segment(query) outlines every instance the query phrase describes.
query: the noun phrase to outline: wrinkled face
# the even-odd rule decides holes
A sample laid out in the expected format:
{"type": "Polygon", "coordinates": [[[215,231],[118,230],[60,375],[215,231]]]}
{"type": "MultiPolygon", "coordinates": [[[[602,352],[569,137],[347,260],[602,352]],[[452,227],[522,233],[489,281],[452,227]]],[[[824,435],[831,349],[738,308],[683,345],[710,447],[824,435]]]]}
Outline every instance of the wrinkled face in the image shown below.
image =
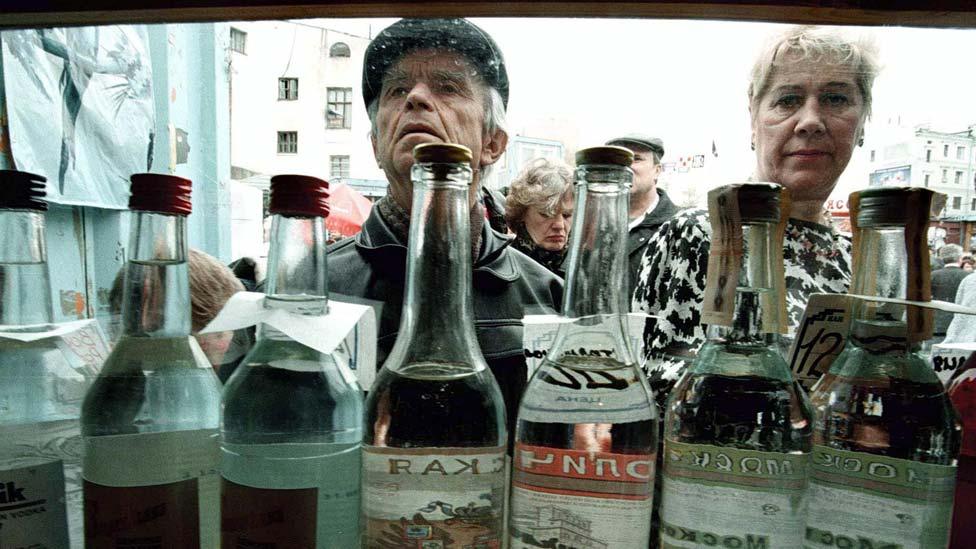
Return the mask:
{"type": "Polygon", "coordinates": [[[630,167],[634,173],[634,177],[631,192],[632,196],[644,195],[650,192],[656,192],[656,183],[661,171],[661,166],[655,163],[654,155],[651,151],[633,149],[634,160],[630,167]]]}
{"type": "Polygon", "coordinates": [[[759,180],[779,183],[790,189],[793,200],[826,200],[849,161],[853,150],[861,135],[866,114],[864,100],[857,86],[854,73],[849,67],[824,63],[792,62],[788,54],[774,70],[768,89],[752,110],[752,130],[757,156],[757,176],[759,180]]]}
{"type": "MultiPolygon", "coordinates": [[[[482,166],[492,164],[504,150],[505,141],[504,132],[498,131],[489,137],[484,128],[485,119],[486,91],[476,72],[464,57],[456,53],[440,50],[420,50],[407,55],[389,69],[384,77],[376,119],[376,132],[372,139],[375,156],[391,183],[391,194],[402,205],[409,208],[411,195],[410,170],[414,162],[412,152],[415,146],[425,143],[446,142],[464,145],[473,152],[472,168],[477,174],[482,166]]],[[[472,196],[477,196],[477,186],[473,185],[472,196]]]]}
{"type": "Polygon", "coordinates": [[[528,234],[537,245],[549,251],[559,251],[565,248],[568,242],[568,236],[571,226],[574,206],[572,195],[567,193],[559,203],[551,216],[546,214],[540,208],[533,206],[528,207],[523,221],[528,234]]]}

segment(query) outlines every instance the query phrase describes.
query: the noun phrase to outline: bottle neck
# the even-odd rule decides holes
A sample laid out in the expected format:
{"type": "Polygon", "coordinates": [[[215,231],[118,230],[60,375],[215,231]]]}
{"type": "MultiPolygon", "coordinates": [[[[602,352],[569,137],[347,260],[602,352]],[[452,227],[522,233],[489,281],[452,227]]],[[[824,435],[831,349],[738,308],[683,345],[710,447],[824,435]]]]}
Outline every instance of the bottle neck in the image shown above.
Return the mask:
{"type": "Polygon", "coordinates": [[[580,167],[584,180],[577,185],[575,209],[576,213],[570,237],[566,286],[562,309],[564,317],[573,318],[596,315],[611,315],[626,314],[629,310],[629,299],[624,290],[627,286],[627,246],[629,199],[628,187],[623,180],[619,169],[588,167],[580,167]]]}
{"type": "Polygon", "coordinates": [[[122,328],[124,336],[147,337],[179,337],[189,335],[191,331],[190,300],[186,238],[186,218],[181,215],[167,215],[135,210],[129,247],[130,257],[125,266],[122,311],[122,328]]]}
{"type": "MultiPolygon", "coordinates": [[[[901,299],[910,299],[907,295],[908,282],[907,267],[909,260],[904,226],[860,228],[854,253],[851,294],[901,299]]],[[[901,355],[917,349],[918,343],[910,343],[908,336],[908,305],[859,300],[853,300],[852,305],[849,343],[862,348],[873,354],[901,355]]]]}
{"type": "MultiPolygon", "coordinates": [[[[328,310],[328,294],[326,248],[327,231],[323,217],[306,217],[274,215],[272,219],[265,304],[266,308],[279,308],[296,314],[313,316],[326,314],[328,310]]],[[[288,337],[262,323],[258,330],[258,337],[280,339],[288,337]]]]}
{"type": "Polygon", "coordinates": [[[708,338],[722,343],[740,346],[767,347],[775,344],[778,338],[777,328],[766,315],[775,315],[780,299],[776,278],[779,271],[773,263],[775,247],[779,245],[774,225],[770,223],[749,223],[743,225],[743,246],[741,267],[735,293],[734,309],[731,326],[711,324],[708,329],[708,338]]]}
{"type": "Polygon", "coordinates": [[[43,213],[30,210],[0,210],[0,286],[0,325],[28,325],[47,324],[53,322],[50,280],[47,265],[45,234],[45,218],[43,213]]]}
{"type": "Polygon", "coordinates": [[[457,368],[479,370],[485,366],[475,334],[471,290],[472,278],[469,201],[470,170],[462,167],[448,169],[439,164],[439,170],[422,170],[415,166],[413,199],[409,235],[405,294],[398,337],[385,366],[394,369],[417,363],[451,363],[457,368]]]}
{"type": "Polygon", "coordinates": [[[574,321],[561,326],[550,352],[550,357],[560,364],[582,369],[610,369],[636,364],[627,333],[628,324],[625,316],[629,309],[629,297],[626,293],[628,270],[627,257],[629,194],[632,172],[620,166],[588,164],[577,167],[576,212],[570,236],[566,287],[562,307],[563,316],[574,321]]]}

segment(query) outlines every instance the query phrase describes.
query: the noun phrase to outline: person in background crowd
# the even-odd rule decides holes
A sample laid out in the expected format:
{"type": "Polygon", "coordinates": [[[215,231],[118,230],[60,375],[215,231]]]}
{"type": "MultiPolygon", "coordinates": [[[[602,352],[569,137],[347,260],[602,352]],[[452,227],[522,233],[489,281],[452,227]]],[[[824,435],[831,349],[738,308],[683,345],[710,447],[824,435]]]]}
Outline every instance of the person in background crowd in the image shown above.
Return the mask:
{"type": "MultiPolygon", "coordinates": [[[[954,314],[947,329],[943,343],[961,343],[976,342],[976,315],[954,314]]],[[[969,275],[963,278],[959,284],[956,292],[954,301],[956,304],[976,309],[976,276],[969,275]]]]}
{"type": "Polygon", "coordinates": [[[329,291],[383,303],[378,325],[377,362],[382,365],[396,340],[403,300],[407,242],[413,189],[410,174],[415,146],[423,143],[448,142],[464,145],[472,151],[474,173],[470,196],[473,261],[472,289],[475,315],[475,329],[482,351],[505,397],[511,433],[518,403],[527,378],[522,339],[522,317],[531,313],[554,313],[562,300],[562,280],[520,252],[510,247],[510,240],[487,226],[481,187],[487,169],[501,157],[509,138],[504,127],[509,85],[505,64],[498,46],[483,30],[463,19],[402,19],[380,32],[367,48],[364,59],[362,83],[363,97],[372,126],[371,137],[374,154],[389,183],[389,193],[374,205],[359,234],[329,247],[329,291]]]}
{"type": "MultiPolygon", "coordinates": [[[[931,285],[932,299],[950,302],[955,300],[957,291],[963,279],[968,276],[969,272],[963,269],[961,263],[962,249],[960,245],[950,243],[942,246],[938,251],[938,257],[945,266],[931,273],[931,285]]],[[[933,337],[939,340],[945,337],[947,329],[953,318],[953,313],[937,310],[935,312],[933,337]]]]}
{"type": "MultiPolygon", "coordinates": [[[[245,330],[199,334],[217,315],[233,294],[246,289],[231,270],[213,257],[192,247],[189,251],[188,265],[191,308],[191,331],[198,343],[221,380],[225,381],[253,343],[253,338],[245,330]]],[[[121,315],[123,288],[123,271],[119,270],[109,294],[109,306],[113,315],[121,315]]]]}
{"type": "MultiPolygon", "coordinates": [[[[834,227],[824,205],[858,145],[863,142],[864,125],[871,112],[873,82],[878,72],[877,49],[869,40],[849,39],[838,31],[804,26],[791,28],[768,43],[754,63],[747,94],[756,164],[752,180],[779,183],[790,190],[792,203],[785,235],[784,255],[790,335],[794,332],[812,292],[846,293],[850,282],[851,240],[834,227]]],[[[648,362],[650,382],[662,406],[686,364],[704,340],[701,316],[711,229],[706,211],[686,211],[661,226],[647,247],[633,299],[633,310],[661,316],[657,322],[649,322],[645,334],[645,353],[653,359],[648,362]]],[[[784,352],[792,337],[785,337],[784,352]]]]}
{"type": "Polygon", "coordinates": [[[963,270],[967,272],[972,272],[976,266],[976,258],[971,254],[964,254],[960,260],[960,264],[963,270]]]}
{"type": "Polygon", "coordinates": [[[506,202],[506,222],[515,233],[513,246],[561,277],[565,276],[562,266],[566,255],[574,207],[573,182],[573,173],[570,166],[558,159],[539,158],[532,161],[515,179],[510,186],[506,202]]]}
{"type": "Polygon", "coordinates": [[[628,247],[629,277],[628,295],[632,295],[636,288],[641,260],[653,234],[660,226],[678,212],[678,208],[663,190],[657,188],[657,181],[662,171],[661,162],[665,152],[663,140],[653,137],[633,134],[609,140],[606,144],[629,148],[634,154],[634,161],[631,167],[634,173],[633,185],[630,190],[628,247]]]}

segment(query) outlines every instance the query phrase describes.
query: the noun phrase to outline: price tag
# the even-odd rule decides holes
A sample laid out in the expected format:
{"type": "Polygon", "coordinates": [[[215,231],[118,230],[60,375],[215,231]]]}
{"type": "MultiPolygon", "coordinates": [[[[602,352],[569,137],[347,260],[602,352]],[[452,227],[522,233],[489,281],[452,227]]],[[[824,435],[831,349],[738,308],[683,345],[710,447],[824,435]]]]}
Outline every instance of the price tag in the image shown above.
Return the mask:
{"type": "Polygon", "coordinates": [[[789,363],[796,378],[807,390],[825,373],[844,347],[850,323],[849,309],[850,297],[843,294],[812,294],[809,300],[803,317],[798,325],[795,338],[789,356],[789,363]]]}
{"type": "Polygon", "coordinates": [[[971,354],[976,353],[976,342],[961,343],[937,344],[932,346],[931,362],[933,369],[945,386],[948,386],[950,380],[956,370],[964,364],[971,354]]]}

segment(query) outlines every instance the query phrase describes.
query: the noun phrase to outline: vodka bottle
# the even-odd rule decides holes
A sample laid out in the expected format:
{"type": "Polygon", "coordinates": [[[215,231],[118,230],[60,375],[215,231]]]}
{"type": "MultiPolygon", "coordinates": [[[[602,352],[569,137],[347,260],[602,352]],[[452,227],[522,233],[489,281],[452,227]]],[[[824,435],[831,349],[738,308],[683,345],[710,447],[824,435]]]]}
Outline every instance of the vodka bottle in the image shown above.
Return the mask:
{"type": "Polygon", "coordinates": [[[45,239],[45,178],[30,173],[2,170],[0,176],[0,331],[33,337],[28,341],[0,337],[0,547],[40,547],[62,549],[82,546],[80,434],[77,421],[83,396],[89,380],[72,367],[59,347],[59,338],[42,336],[52,328],[52,308],[45,239]]]}
{"type": "MultiPolygon", "coordinates": [[[[905,549],[934,549],[947,547],[957,461],[961,440],[961,428],[948,396],[936,374],[919,354],[920,343],[931,330],[931,321],[919,307],[876,301],[854,301],[850,332],[845,349],[815,386],[810,396],[816,412],[809,518],[805,546],[816,548],[853,543],[857,547],[899,547],[905,549]]],[[[851,194],[851,216],[855,227],[852,284],[852,294],[914,300],[928,299],[929,283],[925,235],[933,192],[922,188],[877,188],[851,194]]]]}
{"type": "Polygon", "coordinates": [[[505,493],[507,430],[502,394],[482,355],[475,335],[471,290],[470,190],[471,180],[471,151],[454,144],[425,144],[414,149],[413,190],[404,303],[397,341],[368,395],[363,454],[363,546],[369,549],[392,547],[500,547],[502,542],[505,493]]]}
{"type": "Polygon", "coordinates": [[[219,382],[201,349],[191,335],[185,217],[190,213],[190,180],[159,174],[133,174],[129,206],[133,212],[129,257],[125,265],[122,313],[122,335],[83,402],[81,424],[84,446],[83,466],[86,546],[92,548],[145,547],[193,549],[218,547],[219,519],[218,433],[220,394],[219,382]]]}
{"type": "Polygon", "coordinates": [[[530,380],[519,407],[514,458],[510,539],[512,549],[544,547],[610,547],[622,549],[645,549],[649,541],[658,427],[656,405],[643,373],[638,367],[626,333],[627,217],[633,153],[618,147],[596,147],[577,152],[576,214],[570,237],[566,290],[562,310],[564,321],[547,356],[530,380]]]}
{"type": "MultiPolygon", "coordinates": [[[[267,324],[259,325],[257,342],[224,388],[221,428],[222,518],[223,548],[353,548],[359,546],[359,505],[363,401],[362,391],[348,366],[348,355],[339,350],[326,354],[302,345],[267,324]]],[[[271,178],[271,242],[265,306],[303,315],[325,315],[328,309],[325,218],[328,213],[326,181],[307,176],[281,175],[271,178]]]]}
{"type": "Polygon", "coordinates": [[[780,186],[760,183],[724,186],[709,193],[710,217],[713,229],[703,319],[709,323],[707,340],[693,363],[674,387],[665,410],[660,541],[663,547],[692,548],[708,546],[790,548],[802,548],[813,416],[809,400],[777,350],[779,333],[785,329],[785,315],[782,246],[788,195],[780,186]]]}

